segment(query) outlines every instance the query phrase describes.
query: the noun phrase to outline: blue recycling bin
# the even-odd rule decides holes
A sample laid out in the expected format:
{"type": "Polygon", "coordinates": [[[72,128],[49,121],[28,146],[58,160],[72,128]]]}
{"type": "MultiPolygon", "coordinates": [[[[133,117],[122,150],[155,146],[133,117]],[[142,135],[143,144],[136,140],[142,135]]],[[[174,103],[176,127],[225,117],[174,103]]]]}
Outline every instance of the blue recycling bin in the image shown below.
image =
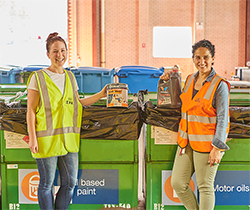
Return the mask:
{"type": "Polygon", "coordinates": [[[75,76],[77,83],[79,87],[79,91],[85,93],[96,93],[100,91],[106,84],[113,83],[114,79],[115,70],[113,69],[98,67],[89,67],[85,66],[87,67],[79,67],[69,68],[75,76]]]}
{"type": "Polygon", "coordinates": [[[119,79],[119,82],[128,84],[129,89],[129,93],[136,93],[140,90],[144,90],[147,89],[149,93],[150,92],[157,92],[157,86],[159,79],[159,77],[163,74],[164,70],[165,69],[147,66],[138,66],[134,65],[132,66],[123,66],[118,69],[116,73],[119,79]]]}
{"type": "Polygon", "coordinates": [[[24,67],[12,65],[6,65],[4,66],[0,66],[0,84],[9,84],[18,83],[22,83],[22,78],[21,74],[20,74],[23,68],[24,67]]]}

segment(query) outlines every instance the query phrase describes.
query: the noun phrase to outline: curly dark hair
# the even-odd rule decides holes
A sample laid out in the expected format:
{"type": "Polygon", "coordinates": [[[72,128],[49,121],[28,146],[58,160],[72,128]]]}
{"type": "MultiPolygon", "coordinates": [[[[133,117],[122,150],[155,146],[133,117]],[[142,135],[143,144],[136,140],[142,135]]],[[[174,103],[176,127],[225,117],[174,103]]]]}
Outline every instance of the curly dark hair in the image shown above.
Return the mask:
{"type": "Polygon", "coordinates": [[[50,49],[50,46],[56,41],[60,41],[64,43],[67,51],[67,45],[64,39],[60,36],[59,36],[57,32],[53,32],[55,33],[50,33],[48,37],[47,36],[46,45],[46,49],[48,53],[50,49]]]}
{"type": "Polygon", "coordinates": [[[200,41],[196,43],[192,46],[192,56],[194,59],[194,54],[196,50],[200,47],[204,47],[208,49],[210,52],[212,56],[213,57],[214,57],[215,51],[215,46],[208,40],[203,39],[203,40],[200,41]]]}

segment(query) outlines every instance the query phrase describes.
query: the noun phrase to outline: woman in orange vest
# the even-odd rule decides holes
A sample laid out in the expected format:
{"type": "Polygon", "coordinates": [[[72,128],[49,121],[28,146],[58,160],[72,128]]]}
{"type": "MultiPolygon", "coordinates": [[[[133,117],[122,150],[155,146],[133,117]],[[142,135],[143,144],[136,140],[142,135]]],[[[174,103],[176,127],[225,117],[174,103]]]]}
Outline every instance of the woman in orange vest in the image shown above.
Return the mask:
{"type": "Polygon", "coordinates": [[[230,84],[217,74],[213,68],[215,49],[209,40],[202,40],[192,45],[192,56],[195,67],[198,71],[188,76],[185,83],[183,91],[180,97],[182,103],[181,110],[181,122],[180,120],[177,140],[178,146],[172,173],[171,183],[180,200],[188,210],[210,210],[214,209],[215,202],[214,187],[214,180],[216,175],[217,169],[225,150],[230,149],[225,143],[229,129],[229,98],[230,84]],[[199,205],[195,194],[189,186],[190,179],[195,171],[196,176],[196,180],[199,192],[199,205]]]}

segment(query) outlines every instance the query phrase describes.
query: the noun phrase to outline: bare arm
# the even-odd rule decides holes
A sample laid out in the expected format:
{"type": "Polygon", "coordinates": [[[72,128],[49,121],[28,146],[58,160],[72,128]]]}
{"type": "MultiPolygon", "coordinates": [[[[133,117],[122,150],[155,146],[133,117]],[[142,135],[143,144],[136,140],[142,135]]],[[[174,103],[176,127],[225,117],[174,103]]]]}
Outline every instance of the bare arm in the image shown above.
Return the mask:
{"type": "Polygon", "coordinates": [[[91,105],[98,101],[100,99],[104,97],[106,97],[107,87],[105,86],[101,91],[93,95],[86,98],[79,99],[78,93],[76,90],[76,93],[78,97],[78,99],[82,105],[87,105],[85,106],[91,105]]]}
{"type": "Polygon", "coordinates": [[[35,90],[29,89],[28,92],[27,109],[27,113],[26,118],[27,124],[29,131],[29,146],[32,153],[37,153],[38,151],[38,145],[35,128],[36,120],[36,110],[39,104],[40,97],[39,96],[39,92],[35,90]]]}

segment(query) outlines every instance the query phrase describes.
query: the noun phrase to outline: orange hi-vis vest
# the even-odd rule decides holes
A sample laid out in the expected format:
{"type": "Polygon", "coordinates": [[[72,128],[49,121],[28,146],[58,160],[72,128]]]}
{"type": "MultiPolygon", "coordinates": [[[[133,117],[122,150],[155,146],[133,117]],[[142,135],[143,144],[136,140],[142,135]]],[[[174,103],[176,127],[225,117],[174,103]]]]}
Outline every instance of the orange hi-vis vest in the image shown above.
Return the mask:
{"type": "MultiPolygon", "coordinates": [[[[210,82],[206,82],[194,97],[192,100],[194,85],[194,74],[188,76],[187,80],[182,93],[180,96],[182,102],[181,113],[181,120],[179,126],[177,141],[178,145],[182,148],[185,148],[189,143],[191,147],[194,151],[203,152],[210,152],[212,149],[212,141],[214,137],[216,129],[217,120],[216,109],[213,108],[212,104],[215,93],[218,86],[221,81],[222,80],[226,82],[230,91],[230,84],[217,74],[216,73],[210,82]]],[[[228,119],[227,134],[229,131],[230,119],[228,114],[228,119]]]]}

